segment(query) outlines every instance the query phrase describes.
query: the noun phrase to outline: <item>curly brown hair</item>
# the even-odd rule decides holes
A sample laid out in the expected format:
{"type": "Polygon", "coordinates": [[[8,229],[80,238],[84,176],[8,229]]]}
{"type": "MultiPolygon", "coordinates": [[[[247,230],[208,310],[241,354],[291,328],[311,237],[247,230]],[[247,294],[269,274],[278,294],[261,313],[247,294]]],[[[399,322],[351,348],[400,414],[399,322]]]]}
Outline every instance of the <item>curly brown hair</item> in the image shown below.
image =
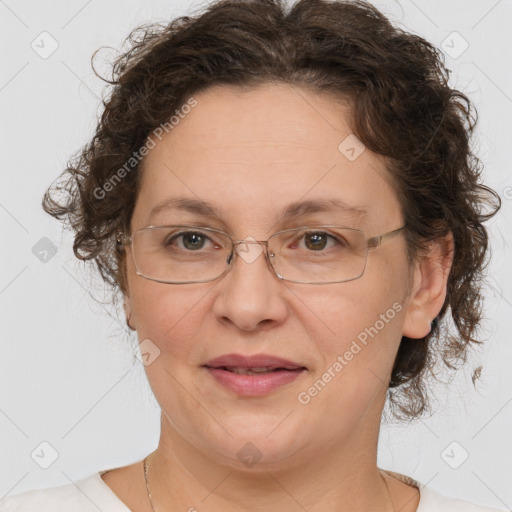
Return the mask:
{"type": "Polygon", "coordinates": [[[384,157],[398,193],[407,227],[408,254],[415,255],[431,241],[452,232],[454,239],[454,260],[448,279],[446,300],[428,335],[420,341],[402,337],[389,384],[388,396],[395,418],[404,419],[416,418],[430,408],[426,380],[439,358],[451,370],[466,361],[469,344],[482,342],[475,338],[482,314],[482,280],[488,260],[488,235],[483,223],[499,210],[501,202],[496,192],[481,183],[482,164],[469,147],[477,119],[475,108],[466,96],[448,85],[450,70],[445,67],[443,53],[426,40],[396,27],[375,7],[364,1],[300,0],[289,6],[282,0],[223,0],[214,2],[195,15],[176,18],[168,24],[144,24],[132,31],[126,41],[130,47],[114,60],[111,79],[102,79],[111,86],[92,140],[73,157],[58,180],[44,193],[43,209],[52,216],[67,221],[75,233],[73,251],[80,260],[94,260],[104,281],[113,288],[114,298],[127,290],[123,251],[116,244],[117,233],[130,233],[130,222],[140,184],[143,160],[136,158],[152,132],[175,115],[192,95],[214,85],[230,85],[246,89],[271,82],[292,84],[347,100],[351,106],[351,130],[370,150],[384,157]]]}

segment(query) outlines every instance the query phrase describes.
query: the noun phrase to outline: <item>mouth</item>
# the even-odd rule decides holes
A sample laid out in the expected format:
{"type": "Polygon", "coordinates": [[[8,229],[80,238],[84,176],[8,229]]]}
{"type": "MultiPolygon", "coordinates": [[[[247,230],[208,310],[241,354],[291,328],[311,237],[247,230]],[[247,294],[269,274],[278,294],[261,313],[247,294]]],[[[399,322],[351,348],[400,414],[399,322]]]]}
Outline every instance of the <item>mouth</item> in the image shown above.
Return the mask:
{"type": "Polygon", "coordinates": [[[295,366],[279,367],[250,367],[228,366],[213,366],[205,365],[205,367],[209,368],[222,370],[240,375],[261,375],[278,372],[284,371],[289,372],[296,372],[301,371],[307,369],[304,367],[295,366]]]}
{"type": "Polygon", "coordinates": [[[245,370],[257,373],[264,373],[279,370],[294,371],[298,369],[307,369],[303,364],[276,356],[264,354],[246,355],[233,353],[223,355],[210,360],[203,365],[210,368],[220,368],[230,372],[234,372],[238,373],[245,370]]]}
{"type": "Polygon", "coordinates": [[[309,370],[302,364],[277,357],[263,354],[251,356],[246,356],[238,354],[228,354],[209,361],[202,366],[206,369],[218,384],[239,396],[254,397],[260,397],[269,394],[284,385],[291,383],[302,374],[309,370]]]}

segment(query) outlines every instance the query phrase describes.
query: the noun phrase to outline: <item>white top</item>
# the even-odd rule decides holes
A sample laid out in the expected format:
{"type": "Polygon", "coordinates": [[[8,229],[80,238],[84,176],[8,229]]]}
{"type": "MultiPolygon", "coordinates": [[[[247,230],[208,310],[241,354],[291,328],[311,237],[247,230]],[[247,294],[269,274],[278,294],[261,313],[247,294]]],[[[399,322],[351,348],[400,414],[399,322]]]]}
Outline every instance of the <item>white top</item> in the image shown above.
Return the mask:
{"type": "MultiPolygon", "coordinates": [[[[124,504],[107,484],[102,480],[101,475],[110,470],[103,470],[76,482],[76,484],[67,484],[60,486],[43,489],[38,489],[11,496],[7,496],[0,500],[0,512],[99,512],[131,512],[129,508],[124,504]]],[[[386,473],[406,483],[414,485],[420,490],[420,501],[416,512],[501,512],[497,509],[474,505],[462,500],[446,497],[414,480],[410,477],[386,470],[386,473]]]]}

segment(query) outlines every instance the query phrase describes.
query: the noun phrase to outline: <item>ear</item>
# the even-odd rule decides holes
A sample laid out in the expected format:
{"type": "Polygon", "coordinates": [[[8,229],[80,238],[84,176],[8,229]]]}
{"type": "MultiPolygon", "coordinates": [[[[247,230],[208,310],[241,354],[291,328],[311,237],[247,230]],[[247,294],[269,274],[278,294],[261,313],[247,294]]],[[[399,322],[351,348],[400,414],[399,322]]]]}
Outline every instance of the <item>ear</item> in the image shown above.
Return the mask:
{"type": "Polygon", "coordinates": [[[431,331],[431,323],[438,315],[444,303],[446,297],[448,276],[452,265],[454,248],[453,235],[451,232],[444,237],[433,240],[427,250],[419,256],[413,267],[411,283],[402,331],[402,335],[410,338],[417,339],[425,337],[431,331]]]}
{"type": "Polygon", "coordinates": [[[131,325],[130,321],[131,317],[131,302],[130,298],[126,293],[124,296],[124,303],[123,305],[125,313],[127,326],[132,330],[136,329],[131,325]]]}

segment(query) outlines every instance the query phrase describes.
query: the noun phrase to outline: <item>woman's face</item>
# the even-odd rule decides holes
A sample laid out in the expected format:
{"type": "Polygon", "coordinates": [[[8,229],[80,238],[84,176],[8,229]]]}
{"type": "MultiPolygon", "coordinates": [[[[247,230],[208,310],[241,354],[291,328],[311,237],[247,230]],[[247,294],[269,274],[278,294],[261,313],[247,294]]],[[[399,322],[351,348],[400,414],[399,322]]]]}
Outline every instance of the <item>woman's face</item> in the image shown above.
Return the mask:
{"type": "MultiPolygon", "coordinates": [[[[364,275],[356,280],[334,284],[302,284],[282,281],[268,269],[263,253],[254,260],[237,255],[230,272],[213,282],[188,284],[164,284],[137,276],[131,254],[127,253],[128,292],[126,302],[131,325],[137,330],[139,341],[148,340],[159,348],[160,355],[144,368],[164,416],[162,433],[221,463],[242,468],[249,466],[243,456],[252,456],[261,467],[283,468],[344,446],[356,450],[374,443],[393,363],[407,316],[410,275],[403,234],[383,243],[377,250],[370,250],[364,275]],[[306,368],[287,383],[253,397],[220,384],[205,363],[224,354],[256,355],[265,354],[286,359],[306,368]]],[[[194,224],[219,229],[230,234],[234,240],[264,240],[278,230],[309,225],[336,224],[362,229],[369,238],[399,228],[403,223],[399,203],[382,161],[368,150],[354,145],[345,107],[330,98],[285,85],[270,85],[243,92],[230,88],[213,87],[195,96],[197,104],[145,157],[143,179],[131,223],[132,232],[147,225],[194,224]],[[339,200],[352,208],[309,212],[280,221],[279,214],[293,202],[339,200]],[[158,203],[179,197],[207,202],[215,208],[217,216],[170,208],[150,214],[158,203]]]]}

